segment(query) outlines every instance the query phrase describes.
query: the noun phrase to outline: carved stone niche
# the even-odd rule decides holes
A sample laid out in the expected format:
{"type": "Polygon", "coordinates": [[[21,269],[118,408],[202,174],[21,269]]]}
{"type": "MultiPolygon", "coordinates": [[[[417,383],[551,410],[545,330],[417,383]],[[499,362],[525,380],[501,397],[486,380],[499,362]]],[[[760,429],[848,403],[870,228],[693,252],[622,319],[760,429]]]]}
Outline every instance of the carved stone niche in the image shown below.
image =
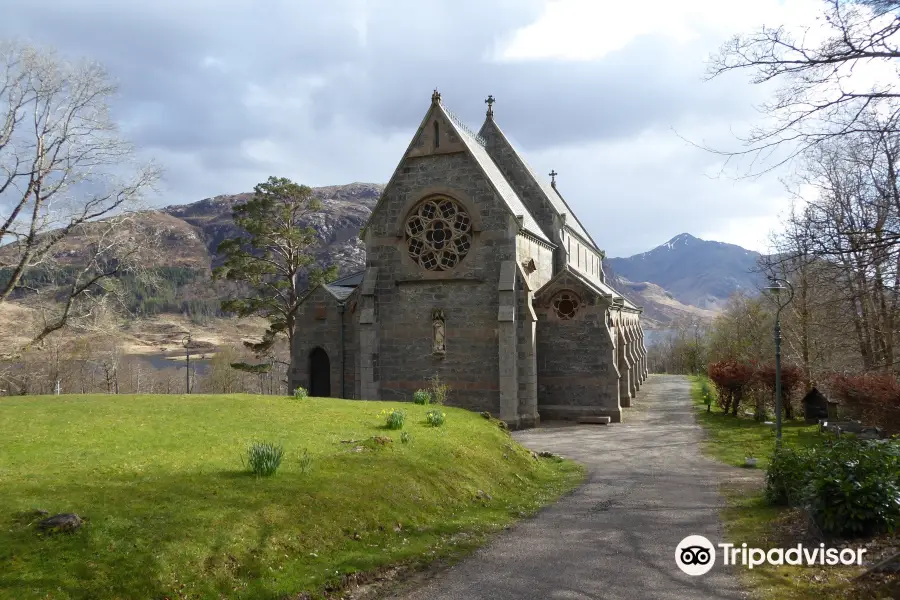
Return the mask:
{"type": "Polygon", "coordinates": [[[446,355],[445,321],[444,314],[442,309],[437,308],[432,310],[433,336],[433,347],[432,354],[437,357],[442,357],[446,355]]]}
{"type": "Polygon", "coordinates": [[[530,257],[522,261],[522,266],[525,273],[529,275],[536,270],[536,265],[534,259],[530,257]]]}

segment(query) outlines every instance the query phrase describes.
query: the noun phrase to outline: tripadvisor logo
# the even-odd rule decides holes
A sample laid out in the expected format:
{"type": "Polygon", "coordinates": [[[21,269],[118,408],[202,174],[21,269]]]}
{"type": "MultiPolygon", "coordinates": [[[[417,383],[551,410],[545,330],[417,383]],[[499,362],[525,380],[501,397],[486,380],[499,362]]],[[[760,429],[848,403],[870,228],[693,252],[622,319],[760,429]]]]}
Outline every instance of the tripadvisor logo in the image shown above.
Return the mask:
{"type": "Polygon", "coordinates": [[[767,550],[749,547],[745,542],[739,546],[728,543],[722,543],[715,545],[706,538],[698,535],[690,535],[682,540],[676,548],[675,555],[676,563],[680,569],[688,575],[697,576],[707,573],[716,562],[716,547],[720,549],[723,565],[740,565],[749,569],[766,564],[775,566],[786,565],[828,566],[843,565],[862,565],[862,557],[868,551],[863,548],[826,548],[824,544],[811,548],[805,547],[801,544],[790,548],[774,548],[767,550]]]}
{"type": "Polygon", "coordinates": [[[696,576],[702,575],[708,572],[714,566],[716,553],[714,545],[705,537],[697,535],[690,535],[682,540],[677,546],[675,554],[676,563],[681,570],[689,575],[696,576]]]}

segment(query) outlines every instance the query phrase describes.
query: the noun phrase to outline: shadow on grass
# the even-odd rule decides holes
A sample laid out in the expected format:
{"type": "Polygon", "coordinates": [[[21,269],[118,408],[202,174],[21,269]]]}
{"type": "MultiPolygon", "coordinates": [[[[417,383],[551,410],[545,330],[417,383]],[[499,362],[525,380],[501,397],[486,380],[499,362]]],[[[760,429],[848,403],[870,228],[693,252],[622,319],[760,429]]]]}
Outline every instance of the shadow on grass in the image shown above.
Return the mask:
{"type": "MultiPolygon", "coordinates": [[[[165,477],[153,476],[142,480],[87,482],[56,487],[46,497],[48,506],[64,499],[69,510],[89,518],[84,528],[72,534],[40,537],[33,524],[18,513],[11,518],[0,515],[0,563],[8,565],[0,573],[0,587],[5,597],[21,599],[52,593],[71,598],[139,597],[148,598],[179,597],[181,584],[190,584],[192,596],[207,597],[227,590],[229,597],[240,597],[234,592],[247,585],[247,577],[257,578],[273,548],[273,534],[299,529],[294,516],[312,496],[303,493],[302,476],[292,472],[261,479],[246,471],[229,470],[214,473],[165,477]],[[211,572],[204,572],[202,557],[214,549],[217,555],[232,557],[211,572]]],[[[269,580],[252,581],[262,593],[269,580]]]]}
{"type": "Polygon", "coordinates": [[[221,477],[222,479],[229,480],[256,479],[258,477],[248,468],[241,470],[225,470],[212,473],[213,476],[221,477]]]}
{"type": "MultiPolygon", "coordinates": [[[[83,529],[71,535],[39,538],[32,525],[13,526],[9,513],[0,516],[0,597],[18,599],[53,597],[72,598],[163,598],[190,597],[269,598],[317,587],[326,570],[363,570],[407,555],[418,556],[438,540],[435,532],[467,530],[479,524],[503,522],[518,494],[514,481],[501,489],[490,506],[474,505],[468,495],[456,489],[459,481],[476,481],[474,473],[484,471],[487,460],[458,462],[428,461],[416,467],[417,498],[411,498],[410,489],[385,474],[403,471],[401,453],[386,452],[377,457],[363,453],[319,463],[306,475],[290,469],[262,479],[238,469],[176,474],[155,473],[79,480],[27,491],[27,503],[55,512],[75,512],[90,519],[83,529]],[[339,476],[354,464],[356,470],[353,478],[339,476]],[[360,490],[365,490],[365,502],[359,500],[360,490]]],[[[527,497],[533,492],[534,485],[520,491],[527,497]]],[[[0,483],[0,497],[7,493],[0,483]]]]}

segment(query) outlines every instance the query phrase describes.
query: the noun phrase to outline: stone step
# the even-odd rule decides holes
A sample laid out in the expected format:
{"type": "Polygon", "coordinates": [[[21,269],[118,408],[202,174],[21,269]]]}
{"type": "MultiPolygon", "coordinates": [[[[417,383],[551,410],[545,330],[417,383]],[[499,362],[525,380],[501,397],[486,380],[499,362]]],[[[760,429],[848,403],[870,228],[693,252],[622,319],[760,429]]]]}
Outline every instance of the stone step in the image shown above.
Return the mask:
{"type": "Polygon", "coordinates": [[[586,416],[578,418],[578,423],[583,424],[595,424],[606,425],[610,423],[611,419],[609,416],[586,416]]]}

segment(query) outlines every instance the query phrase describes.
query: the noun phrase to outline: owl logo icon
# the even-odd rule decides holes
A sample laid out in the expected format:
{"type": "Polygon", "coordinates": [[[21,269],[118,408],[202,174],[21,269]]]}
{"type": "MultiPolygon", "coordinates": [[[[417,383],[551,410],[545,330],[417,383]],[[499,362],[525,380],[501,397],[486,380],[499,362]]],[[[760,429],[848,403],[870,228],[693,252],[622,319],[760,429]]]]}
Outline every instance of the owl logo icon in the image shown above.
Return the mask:
{"type": "Polygon", "coordinates": [[[676,565],[685,573],[692,576],[697,576],[705,574],[712,568],[715,563],[715,547],[707,538],[697,535],[690,535],[682,540],[677,546],[675,554],[676,565]]]}

